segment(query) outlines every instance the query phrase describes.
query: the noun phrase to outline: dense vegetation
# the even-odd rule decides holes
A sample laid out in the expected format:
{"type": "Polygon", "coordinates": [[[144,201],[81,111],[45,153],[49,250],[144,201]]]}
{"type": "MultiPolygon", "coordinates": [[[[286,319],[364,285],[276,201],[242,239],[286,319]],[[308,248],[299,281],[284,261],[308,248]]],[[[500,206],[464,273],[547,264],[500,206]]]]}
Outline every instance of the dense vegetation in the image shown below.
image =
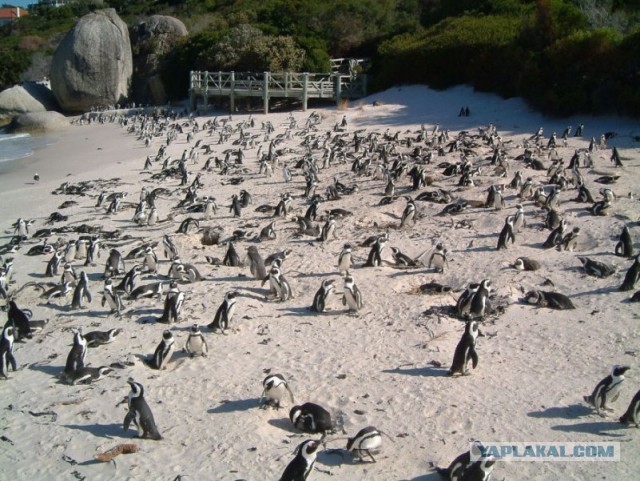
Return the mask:
{"type": "MultiPolygon", "coordinates": [[[[328,71],[330,57],[358,56],[372,58],[373,87],[379,89],[402,83],[426,83],[438,89],[465,82],[480,90],[496,92],[506,96],[521,95],[537,108],[552,114],[565,115],[581,112],[615,112],[640,116],[640,0],[334,0],[330,2],[323,0],[103,0],[102,5],[115,8],[125,21],[130,22],[141,16],[155,13],[172,15],[182,19],[191,35],[164,59],[164,77],[169,94],[175,98],[185,97],[189,69],[253,71],[274,70],[328,71]]],[[[96,8],[97,0],[78,0],[60,8],[37,7],[26,17],[0,29],[0,89],[22,78],[46,75],[46,59],[77,18],[96,8]]]]}

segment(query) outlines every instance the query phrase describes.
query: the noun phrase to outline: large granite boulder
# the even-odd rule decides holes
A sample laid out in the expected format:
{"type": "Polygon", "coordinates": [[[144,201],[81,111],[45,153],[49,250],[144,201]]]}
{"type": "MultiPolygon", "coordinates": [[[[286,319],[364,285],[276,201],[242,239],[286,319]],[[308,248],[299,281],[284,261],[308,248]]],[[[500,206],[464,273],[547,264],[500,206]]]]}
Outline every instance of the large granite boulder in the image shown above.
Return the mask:
{"type": "Polygon", "coordinates": [[[10,118],[16,115],[28,112],[41,112],[46,110],[45,104],[35,98],[22,86],[17,85],[0,92],[0,118],[10,118]]]}
{"type": "Polygon", "coordinates": [[[57,112],[51,111],[39,112],[27,113],[19,115],[14,118],[9,126],[9,131],[15,133],[27,132],[28,133],[47,133],[59,131],[65,129],[71,125],[65,116],[57,112]]]}
{"type": "Polygon", "coordinates": [[[51,87],[61,107],[67,112],[81,112],[89,110],[95,106],[105,106],[123,102],[128,98],[131,78],[133,69],[131,48],[127,25],[119,18],[114,9],[103,9],[84,15],[62,41],[54,53],[51,70],[51,87]]]}
{"type": "Polygon", "coordinates": [[[137,103],[146,104],[164,104],[167,100],[165,90],[159,73],[163,56],[173,50],[188,34],[187,27],[178,19],[173,17],[160,15],[154,15],[139,20],[131,26],[130,31],[134,68],[132,86],[132,97],[137,103]]]}

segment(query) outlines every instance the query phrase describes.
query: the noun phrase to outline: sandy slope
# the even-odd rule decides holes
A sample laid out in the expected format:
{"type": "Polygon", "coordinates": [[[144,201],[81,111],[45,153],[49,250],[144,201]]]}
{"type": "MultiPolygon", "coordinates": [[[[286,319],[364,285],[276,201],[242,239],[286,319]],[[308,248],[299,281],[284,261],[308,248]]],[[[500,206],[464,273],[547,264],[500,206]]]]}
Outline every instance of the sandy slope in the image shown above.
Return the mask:
{"type": "MultiPolygon", "coordinates": [[[[378,206],[386,182],[352,175],[350,161],[319,171],[321,194],[336,176],[347,185],[357,184],[360,192],[320,206],[320,215],[337,206],[355,214],[338,221],[337,238],[323,244],[312,238],[294,238],[293,216],[305,213],[304,177],[295,169],[292,183],[284,183],[279,168],[270,179],[258,174],[257,147],[247,151],[242,185],[223,185],[228,177],[204,171],[201,195],[215,195],[220,209],[214,218],[200,225],[224,227],[225,235],[240,227],[256,234],[272,219],[254,210],[259,204],[276,204],[282,191],[295,196],[289,220],[278,219],[276,241],[236,243],[239,253],[256,244],[263,256],[289,247],[293,251],[283,267],[296,297],[284,303],[266,302],[267,287],[252,279],[247,267],[210,266],[203,256],[224,257],[224,246],[200,246],[199,234],[173,234],[187,214],[173,207],[185,195],[176,178],[163,182],[174,194],[157,202],[161,219],[173,212],[176,219],[157,228],[137,227],[131,220],[133,208],[111,216],[94,207],[98,188],[85,197],[50,194],[63,182],[119,178],[119,184],[106,191],[127,191],[135,203],[143,186],[156,187],[141,170],[146,156],[158,152],[159,138],[150,149],[116,124],[76,126],[19,168],[0,175],[1,226],[5,232],[18,217],[37,219],[34,228],[42,228],[50,212],[61,211],[72,224],[88,223],[158,242],[166,232],[172,234],[184,262],[193,262],[207,278],[202,282],[180,286],[187,294],[181,322],[171,327],[179,348],[183,348],[191,323],[208,324],[227,291],[241,291],[234,323],[237,331],[224,336],[203,327],[210,348],[209,358],[191,359],[177,351],[167,371],[152,371],[139,358],[152,353],[167,326],[151,321],[161,313],[162,304],[154,299],[126,303],[129,314],[117,319],[100,306],[106,251],[97,266],[87,268],[94,297],[88,309],[72,312],[69,299],[46,305],[32,288],[19,293],[18,305],[33,309],[34,318],[51,321],[34,339],[14,346],[20,369],[0,385],[0,433],[12,442],[4,441],[0,453],[1,479],[169,479],[252,480],[278,479],[302,437],[287,420],[289,405],[279,411],[257,409],[262,380],[268,371],[286,376],[298,402],[319,402],[341,419],[349,436],[371,423],[389,435],[375,465],[356,463],[349,454],[320,453],[312,479],[436,480],[431,464],[446,465],[472,441],[620,441],[623,459],[618,463],[498,463],[493,479],[635,479],[639,470],[637,429],[623,428],[617,420],[638,388],[638,310],[618,288],[631,261],[613,256],[613,249],[623,225],[629,225],[638,250],[638,176],[640,148],[632,138],[640,129],[637,123],[615,118],[549,119],[530,112],[517,98],[506,101],[462,87],[439,93],[422,87],[406,87],[376,95],[344,112],[326,108],[319,132],[327,132],[347,114],[349,139],[355,131],[398,134],[401,139],[438,124],[453,138],[461,129],[473,132],[494,122],[512,158],[524,152],[520,144],[542,125],[547,134],[584,121],[586,135],[557,150],[567,164],[575,148],[587,148],[589,138],[613,130],[626,167],[616,170],[609,161],[610,150],[596,152],[594,171],[582,170],[595,196],[600,186],[592,180],[605,173],[623,174],[613,189],[619,196],[607,217],[594,217],[574,200],[575,190],[562,191],[560,209],[570,225],[582,228],[578,253],[540,248],[547,236],[542,213],[530,200],[524,203],[529,223],[510,249],[496,252],[498,232],[518,201],[515,191],[506,190],[506,208],[500,212],[474,207],[457,216],[436,216],[443,206],[418,202],[420,217],[415,226],[397,229],[406,202],[401,198],[388,206],[378,206]],[[356,246],[354,276],[366,304],[359,316],[348,316],[337,295],[329,301],[330,312],[316,315],[306,310],[323,278],[334,278],[340,293],[343,287],[335,265],[344,242],[355,244],[388,227],[391,239],[382,256],[391,262],[391,245],[414,257],[442,241],[450,252],[449,266],[442,275],[425,268],[402,270],[389,266],[362,268],[369,249],[356,246]],[[445,375],[464,324],[455,318],[423,314],[429,307],[453,305],[460,292],[431,296],[412,293],[418,285],[433,280],[451,285],[455,290],[486,278],[492,279],[498,299],[509,303],[505,313],[482,328],[489,335],[478,340],[479,365],[470,376],[452,379],[445,375]],[[116,326],[125,329],[113,344],[89,350],[87,361],[94,366],[130,361],[135,364],[89,386],[68,386],[57,381],[72,341],[71,327],[102,330],[116,326]],[[135,436],[121,430],[126,408],[116,405],[129,391],[126,379],[131,376],[142,383],[164,440],[139,440],[140,453],[116,458],[114,463],[93,463],[93,456],[135,436]],[[581,401],[614,364],[631,365],[614,413],[603,420],[581,401]],[[547,279],[574,301],[577,310],[557,312],[521,304],[522,292],[539,287],[547,279]],[[578,254],[615,264],[619,272],[605,280],[587,277],[579,267],[578,254]],[[238,219],[228,211],[231,194],[247,189],[255,201],[238,219]],[[507,267],[520,254],[536,258],[544,265],[540,272],[520,273],[507,267]],[[76,200],[79,205],[59,211],[58,207],[64,200],[76,200]],[[469,105],[471,117],[456,117],[461,105],[469,105]],[[29,180],[36,169],[43,178],[36,186],[29,180]],[[57,415],[31,416],[29,412],[53,411],[57,415]]],[[[483,200],[491,183],[507,184],[517,169],[545,185],[546,171],[532,171],[513,159],[508,177],[499,179],[483,159],[491,150],[482,145],[470,160],[484,166],[475,187],[457,188],[458,176],[445,178],[436,164],[460,160],[456,151],[435,159],[428,167],[435,183],[423,191],[442,187],[467,200],[483,200]]],[[[28,245],[15,254],[15,287],[30,281],[42,281],[48,257],[25,257],[28,245]]],[[[199,138],[221,158],[238,134],[222,145],[202,131],[189,145],[184,134],[167,150],[175,160],[199,138]]],[[[262,142],[261,121],[271,120],[278,134],[284,133],[291,114],[254,115],[257,127],[249,130],[262,142]]],[[[295,132],[281,147],[294,149],[282,159],[294,161],[303,156],[302,137],[295,132]]],[[[413,195],[408,177],[397,183],[398,194],[413,195]]],[[[293,112],[300,127],[310,112],[293,112]]],[[[247,115],[234,114],[231,126],[247,119],[247,115]]],[[[159,273],[166,276],[170,262],[162,260],[159,273]]],[[[345,439],[330,442],[328,448],[344,447],[345,439]]],[[[119,248],[125,253],[142,242],[138,241],[119,248]]],[[[189,170],[200,172],[206,156],[189,170]]],[[[397,153],[411,152],[405,145],[397,153]]]]}

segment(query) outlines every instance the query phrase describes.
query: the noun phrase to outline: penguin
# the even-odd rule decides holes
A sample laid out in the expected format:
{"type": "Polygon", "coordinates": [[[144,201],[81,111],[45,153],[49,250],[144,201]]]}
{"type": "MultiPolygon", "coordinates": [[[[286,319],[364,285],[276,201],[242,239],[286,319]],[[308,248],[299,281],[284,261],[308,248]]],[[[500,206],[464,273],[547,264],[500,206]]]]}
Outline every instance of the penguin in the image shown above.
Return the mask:
{"type": "Polygon", "coordinates": [[[519,257],[514,262],[513,266],[516,270],[525,271],[535,271],[541,269],[541,264],[536,260],[526,257],[519,257]]]}
{"type": "Polygon", "coordinates": [[[462,481],[489,481],[496,461],[495,457],[491,456],[487,456],[486,458],[471,463],[464,471],[459,479],[462,481]]]}
{"type": "Polygon", "coordinates": [[[575,309],[575,307],[571,300],[565,295],[560,293],[545,291],[533,290],[526,293],[525,298],[525,302],[536,305],[540,307],[545,307],[558,310],[568,310],[575,309]]]}
{"type": "Polygon", "coordinates": [[[329,215],[326,221],[321,230],[320,235],[317,240],[321,242],[328,241],[332,237],[336,237],[335,231],[336,227],[335,221],[331,215],[329,215]]]}
{"type": "Polygon", "coordinates": [[[33,331],[30,324],[29,318],[25,312],[17,306],[14,300],[9,300],[8,305],[8,310],[7,315],[8,319],[7,324],[11,324],[15,329],[13,333],[16,340],[19,340],[24,337],[30,339],[33,337],[33,331]]]}
{"type": "Polygon", "coordinates": [[[400,249],[395,247],[391,247],[392,256],[397,266],[404,267],[415,267],[419,264],[415,260],[400,251],[400,249]]]}
{"type": "Polygon", "coordinates": [[[342,301],[344,305],[348,306],[348,312],[356,312],[360,310],[363,306],[363,302],[362,295],[352,276],[348,275],[344,279],[344,292],[342,301]]]}
{"type": "Polygon", "coordinates": [[[162,298],[163,288],[166,283],[164,282],[156,282],[154,283],[147,284],[136,287],[129,295],[128,298],[131,300],[136,300],[144,298],[151,298],[156,297],[160,300],[162,298]]]}
{"type": "Polygon", "coordinates": [[[58,275],[63,258],[63,251],[56,251],[53,255],[51,259],[48,261],[45,274],[46,277],[53,277],[58,275]]]}
{"type": "Polygon", "coordinates": [[[276,221],[274,220],[261,230],[260,234],[259,235],[259,241],[273,240],[277,238],[277,235],[275,230],[276,226],[276,221]]]}
{"type": "Polygon", "coordinates": [[[73,385],[82,384],[89,384],[93,382],[97,381],[101,379],[106,375],[114,371],[112,368],[107,366],[102,366],[97,368],[87,367],[83,367],[73,372],[69,379],[73,385]]]}
{"type": "Polygon", "coordinates": [[[280,251],[270,255],[265,259],[265,265],[272,265],[276,260],[280,260],[282,264],[282,262],[283,262],[288,258],[292,251],[289,249],[285,249],[282,251],[280,251]]]}
{"type": "Polygon", "coordinates": [[[632,239],[629,230],[627,226],[624,226],[618,242],[615,247],[615,255],[622,257],[629,258],[633,257],[634,252],[632,239]]]}
{"type": "Polygon", "coordinates": [[[241,216],[242,206],[240,201],[237,195],[235,193],[232,197],[232,203],[230,207],[230,212],[233,213],[233,217],[239,217],[241,216]]]}
{"type": "Polygon", "coordinates": [[[82,271],[80,276],[80,280],[77,285],[74,292],[73,296],[72,305],[72,309],[80,309],[84,307],[83,303],[86,299],[87,304],[92,302],[92,295],[88,287],[88,280],[86,272],[82,271]]]}
{"type": "Polygon", "coordinates": [[[367,426],[359,431],[355,436],[348,439],[346,447],[347,451],[355,452],[357,454],[360,461],[364,462],[363,453],[369,456],[374,464],[376,461],[371,451],[379,450],[382,446],[382,432],[373,426],[367,426]]]}
{"type": "Polygon", "coordinates": [[[525,217],[524,208],[522,204],[516,204],[516,212],[514,221],[513,226],[514,233],[521,233],[522,228],[526,226],[526,221],[525,217]]]}
{"type": "Polygon", "coordinates": [[[260,407],[265,409],[268,405],[279,409],[281,406],[281,399],[288,393],[291,403],[294,404],[294,396],[285,378],[280,374],[271,374],[266,376],[262,383],[263,389],[260,400],[260,407]]]}
{"type": "Polygon", "coordinates": [[[302,432],[311,433],[320,433],[325,434],[334,429],[330,413],[325,409],[319,405],[309,402],[302,405],[296,405],[290,410],[289,417],[294,426],[302,432]]]}
{"type": "Polygon", "coordinates": [[[352,264],[352,245],[349,243],[345,243],[339,255],[338,260],[338,270],[340,275],[344,274],[348,274],[352,264]]]}
{"type": "Polygon", "coordinates": [[[468,285],[461,295],[459,297],[456,303],[456,311],[459,317],[464,318],[468,318],[471,307],[472,300],[480,285],[476,283],[473,283],[468,285]]]}
{"type": "Polygon", "coordinates": [[[477,289],[474,293],[470,304],[470,308],[467,314],[468,317],[478,317],[483,318],[485,314],[488,302],[487,300],[490,294],[491,290],[491,281],[487,279],[482,280],[477,289]]]}
{"type": "Polygon", "coordinates": [[[317,451],[320,446],[320,442],[315,440],[306,440],[298,446],[294,459],[288,464],[279,480],[280,481],[304,481],[308,479],[309,475],[313,469],[317,454],[317,451]]]}
{"type": "Polygon", "coordinates": [[[105,268],[104,274],[104,278],[108,278],[120,275],[125,271],[125,265],[123,257],[117,249],[111,249],[105,268]]]}
{"type": "Polygon", "coordinates": [[[251,246],[247,249],[247,253],[249,260],[249,265],[251,273],[255,279],[260,281],[264,280],[267,276],[265,265],[263,260],[258,251],[257,247],[251,246]]]}
{"type": "Polygon", "coordinates": [[[381,266],[382,262],[382,252],[388,240],[386,236],[379,236],[374,243],[371,248],[366,262],[364,267],[376,267],[381,266]]]}
{"type": "Polygon", "coordinates": [[[208,346],[205,339],[200,330],[198,324],[193,324],[191,328],[186,342],[185,349],[188,354],[192,357],[200,355],[207,358],[208,352],[208,346]]]}
{"type": "Polygon", "coordinates": [[[182,264],[177,266],[176,271],[179,279],[185,282],[195,282],[202,281],[203,278],[198,269],[192,264],[182,264]]]}
{"type": "Polygon", "coordinates": [[[95,265],[95,259],[100,257],[100,241],[97,235],[93,235],[90,240],[84,265],[89,266],[95,265]]]}
{"type": "Polygon", "coordinates": [[[150,368],[158,370],[166,369],[174,350],[174,344],[175,340],[170,330],[165,330],[163,333],[163,338],[156,348],[152,357],[146,359],[145,362],[150,368]]]}
{"type": "Polygon", "coordinates": [[[477,321],[466,321],[465,330],[459,342],[456,347],[452,364],[448,372],[449,377],[457,373],[464,375],[468,375],[467,363],[471,360],[472,362],[472,366],[475,370],[477,366],[479,358],[476,349],[476,341],[478,336],[484,336],[481,332],[477,321]]]}
{"type": "Polygon", "coordinates": [[[40,297],[47,299],[47,304],[50,303],[52,298],[57,298],[66,297],[68,293],[74,289],[74,284],[70,282],[65,282],[61,284],[56,285],[43,293],[40,297]]]}
{"type": "Polygon", "coordinates": [[[515,243],[514,226],[515,216],[511,215],[506,218],[504,226],[499,236],[497,250],[507,249],[508,242],[515,243]]]}
{"type": "Polygon", "coordinates": [[[542,246],[543,248],[547,249],[552,248],[558,246],[562,244],[562,240],[567,227],[566,219],[562,219],[559,226],[550,233],[545,241],[542,246]]]}
{"type": "Polygon", "coordinates": [[[64,254],[64,259],[66,263],[69,263],[74,261],[76,257],[77,246],[75,240],[69,240],[66,248],[64,254]]]}
{"type": "Polygon", "coordinates": [[[335,290],[334,279],[326,279],[322,281],[321,286],[314,296],[313,302],[310,310],[320,313],[326,312],[326,303],[328,296],[335,290]]]}
{"type": "Polygon", "coordinates": [[[577,248],[578,244],[578,237],[580,234],[580,227],[574,227],[571,232],[563,236],[561,242],[561,246],[563,250],[568,251],[573,251],[577,248]]]}
{"type": "Polygon", "coordinates": [[[180,313],[185,297],[184,293],[180,291],[176,282],[172,282],[165,298],[164,307],[162,316],[158,320],[158,322],[167,323],[178,322],[180,313]]]}
{"type": "Polygon", "coordinates": [[[163,235],[163,250],[165,258],[167,258],[171,261],[178,257],[179,257],[177,248],[171,237],[168,235],[163,235]]]}
{"type": "Polygon", "coordinates": [[[271,288],[271,291],[275,293],[275,298],[282,302],[289,300],[292,296],[292,292],[291,287],[279,268],[275,266],[273,266],[270,271],[269,276],[269,280],[271,288]]]}
{"type": "Polygon", "coordinates": [[[63,377],[70,379],[75,371],[84,367],[87,349],[87,343],[82,333],[82,329],[74,329],[74,336],[73,345],[67,357],[63,377]]]}
{"type": "Polygon", "coordinates": [[[234,246],[233,242],[229,242],[225,256],[222,263],[223,265],[237,267],[242,265],[240,258],[234,246]]]}
{"type": "Polygon", "coordinates": [[[66,283],[75,285],[75,283],[77,280],[77,275],[74,268],[69,264],[65,264],[63,272],[61,278],[60,284],[66,284],[66,283]]]}
{"type": "Polygon", "coordinates": [[[143,264],[143,268],[148,272],[157,273],[158,262],[158,258],[152,246],[147,246],[145,250],[145,254],[143,264]]]}
{"type": "Polygon", "coordinates": [[[135,288],[137,283],[142,269],[141,265],[136,264],[127,272],[119,284],[114,288],[116,292],[126,293],[128,296],[135,288]]]}
{"type": "Polygon", "coordinates": [[[122,333],[122,329],[118,328],[113,328],[106,331],[91,331],[84,335],[87,345],[87,347],[95,347],[107,344],[112,343],[118,335],[122,333]]]}
{"type": "Polygon", "coordinates": [[[434,252],[431,254],[428,265],[429,268],[434,268],[436,272],[441,273],[444,271],[444,267],[448,265],[447,255],[447,251],[442,244],[437,244],[434,252]]]}
{"type": "Polygon", "coordinates": [[[597,414],[602,415],[601,410],[612,410],[606,406],[608,402],[615,402],[619,395],[625,372],[631,368],[629,366],[617,365],[612,368],[611,374],[606,377],[599,382],[594,389],[591,395],[584,397],[585,402],[595,407],[597,414]]]}
{"type": "Polygon", "coordinates": [[[89,240],[84,238],[81,238],[76,241],[76,257],[74,257],[78,260],[81,260],[86,259],[87,254],[88,250],[87,246],[89,242],[89,240]]]}
{"type": "Polygon", "coordinates": [[[0,340],[0,376],[8,380],[8,373],[10,366],[14,373],[17,369],[17,363],[13,353],[14,335],[15,327],[6,324],[2,332],[2,337],[0,340]]]}
{"type": "Polygon", "coordinates": [[[640,428],[640,389],[632,399],[626,411],[619,419],[620,423],[625,424],[633,424],[636,428],[640,428]]]}
{"type": "Polygon", "coordinates": [[[585,257],[578,256],[578,258],[582,264],[586,274],[596,277],[603,278],[613,275],[616,271],[614,267],[608,264],[585,257]]]}
{"type": "Polygon", "coordinates": [[[619,288],[620,291],[626,291],[633,290],[636,284],[640,278],[640,254],[637,254],[633,263],[626,273],[623,283],[619,288]]]}
{"type": "Polygon", "coordinates": [[[472,463],[471,459],[471,455],[470,451],[466,451],[455,458],[450,464],[448,468],[444,468],[436,467],[436,471],[444,478],[448,481],[459,481],[466,470],[472,463]]]}
{"type": "Polygon", "coordinates": [[[416,216],[416,207],[415,203],[412,198],[407,196],[407,204],[404,210],[402,215],[400,224],[400,228],[402,228],[410,222],[414,224],[416,223],[415,214],[416,216]]]}
{"type": "Polygon", "coordinates": [[[207,327],[215,330],[220,329],[224,333],[226,329],[228,329],[233,318],[234,313],[237,300],[238,292],[232,291],[225,294],[223,301],[217,310],[213,320],[207,327]]]}
{"type": "Polygon", "coordinates": [[[161,440],[162,438],[157,427],[151,410],[144,397],[144,389],[142,385],[131,378],[127,381],[131,388],[131,391],[127,397],[128,411],[123,423],[124,430],[127,431],[132,421],[138,429],[138,436],[141,438],[148,438],[154,440],[161,440]]]}
{"type": "Polygon", "coordinates": [[[105,279],[104,284],[104,288],[102,292],[102,308],[105,304],[109,304],[109,309],[111,309],[111,313],[115,313],[116,316],[120,316],[122,309],[122,300],[117,292],[113,288],[113,281],[110,279],[105,279]]]}

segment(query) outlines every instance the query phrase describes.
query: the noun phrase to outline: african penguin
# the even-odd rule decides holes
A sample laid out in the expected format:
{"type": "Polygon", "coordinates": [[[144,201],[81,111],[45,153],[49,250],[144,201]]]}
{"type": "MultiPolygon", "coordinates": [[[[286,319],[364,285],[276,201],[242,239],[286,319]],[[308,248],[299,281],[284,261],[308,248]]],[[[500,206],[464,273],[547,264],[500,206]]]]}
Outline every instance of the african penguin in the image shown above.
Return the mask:
{"type": "Polygon", "coordinates": [[[70,379],[75,371],[84,367],[87,350],[87,342],[82,333],[82,329],[74,329],[74,334],[73,345],[67,357],[63,377],[70,379]]]}
{"type": "Polygon", "coordinates": [[[165,330],[163,333],[163,337],[161,341],[158,345],[152,357],[146,359],[145,362],[150,368],[159,370],[166,369],[174,350],[174,344],[175,340],[170,330],[165,330]]]}
{"type": "Polygon", "coordinates": [[[208,346],[205,339],[200,330],[198,324],[194,324],[191,328],[186,342],[185,349],[188,354],[192,357],[200,355],[207,358],[208,352],[208,346]]]}
{"type": "Polygon", "coordinates": [[[620,423],[625,424],[633,424],[636,428],[640,428],[640,391],[638,391],[632,399],[625,413],[619,419],[620,423]]]}
{"type": "Polygon", "coordinates": [[[233,318],[234,313],[237,300],[238,293],[234,291],[226,293],[223,301],[217,310],[213,320],[207,327],[215,330],[220,329],[224,335],[226,329],[228,329],[233,318]]]}
{"type": "Polygon", "coordinates": [[[15,372],[17,368],[17,364],[13,354],[14,334],[15,327],[6,324],[2,331],[2,337],[0,340],[0,376],[8,380],[8,372],[10,367],[15,372]]]}
{"type": "Polygon", "coordinates": [[[84,337],[86,341],[88,347],[95,347],[107,344],[112,343],[118,335],[122,333],[122,329],[118,328],[113,328],[106,331],[92,331],[85,334],[84,337]]]}
{"type": "Polygon", "coordinates": [[[335,288],[335,281],[332,279],[326,279],[322,281],[321,286],[314,296],[313,302],[310,310],[314,311],[319,313],[326,312],[326,303],[327,299],[331,292],[333,292],[335,288]]]}
{"type": "Polygon", "coordinates": [[[294,426],[302,432],[311,433],[325,433],[334,429],[330,413],[321,406],[310,402],[300,405],[296,405],[290,410],[289,417],[294,426]]]}
{"type": "Polygon", "coordinates": [[[138,436],[141,438],[147,438],[155,440],[163,439],[157,427],[151,410],[144,397],[144,389],[142,385],[130,378],[127,382],[131,386],[131,390],[127,398],[128,412],[124,420],[123,427],[126,432],[133,421],[138,430],[138,436]]]}
{"type": "Polygon", "coordinates": [[[92,300],[92,296],[89,290],[88,285],[88,280],[86,272],[82,271],[80,276],[80,280],[76,286],[73,296],[72,305],[72,309],[79,309],[84,307],[84,301],[90,303],[92,300]]]}
{"type": "Polygon", "coordinates": [[[280,481],[304,481],[308,479],[309,475],[313,469],[317,454],[317,451],[320,446],[320,442],[313,440],[306,440],[298,446],[294,459],[288,464],[279,480],[280,481]]]}
{"type": "Polygon", "coordinates": [[[458,373],[462,375],[467,375],[468,373],[467,365],[470,360],[472,361],[472,366],[475,370],[477,366],[479,358],[476,349],[476,341],[478,336],[484,336],[481,332],[477,321],[466,321],[465,326],[465,330],[455,350],[452,364],[447,375],[452,376],[458,373]]]}
{"type": "Polygon", "coordinates": [[[525,298],[525,302],[542,307],[547,307],[551,309],[562,310],[575,309],[575,307],[571,300],[565,295],[560,293],[554,292],[535,290],[533,290],[526,293],[525,298]]]}
{"type": "Polygon", "coordinates": [[[348,275],[344,279],[344,291],[342,303],[347,306],[349,312],[356,312],[360,310],[363,306],[363,302],[362,295],[352,276],[348,275]]]}
{"type": "Polygon", "coordinates": [[[621,365],[617,365],[613,367],[611,374],[606,377],[599,382],[594,389],[591,395],[584,397],[585,402],[595,407],[596,411],[599,415],[603,415],[599,410],[612,410],[606,406],[608,402],[615,402],[619,395],[622,382],[624,381],[624,374],[631,367],[621,365]]]}
{"type": "Polygon", "coordinates": [[[263,381],[263,391],[260,400],[260,405],[263,409],[267,406],[271,406],[279,409],[281,406],[281,400],[287,393],[292,404],[295,402],[293,394],[285,378],[280,374],[269,374],[263,381]]]}
{"type": "Polygon", "coordinates": [[[346,447],[347,451],[351,451],[356,453],[361,461],[364,461],[363,453],[367,455],[371,458],[372,462],[376,462],[376,461],[371,451],[379,450],[382,445],[382,432],[373,426],[367,426],[359,431],[355,436],[348,439],[346,447]]]}
{"type": "Polygon", "coordinates": [[[623,283],[619,288],[620,291],[626,291],[633,290],[636,284],[640,278],[640,254],[637,254],[633,263],[626,273],[623,283]]]}

